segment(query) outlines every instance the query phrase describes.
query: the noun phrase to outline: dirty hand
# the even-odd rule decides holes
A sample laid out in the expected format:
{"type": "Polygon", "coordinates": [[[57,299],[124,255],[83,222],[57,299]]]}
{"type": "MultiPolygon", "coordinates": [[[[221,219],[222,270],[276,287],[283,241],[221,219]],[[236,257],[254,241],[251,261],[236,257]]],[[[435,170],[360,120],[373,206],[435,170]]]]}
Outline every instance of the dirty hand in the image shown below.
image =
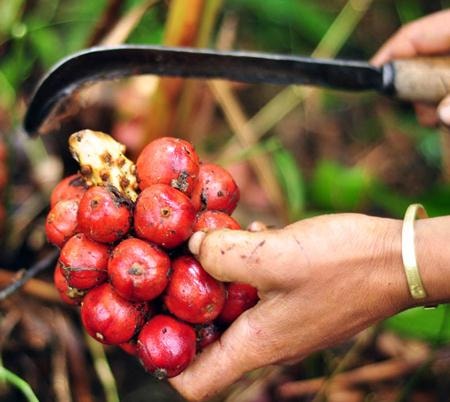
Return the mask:
{"type": "Polygon", "coordinates": [[[258,288],[260,300],[256,306],[245,312],[227,329],[219,340],[204,350],[182,374],[170,380],[173,386],[189,400],[202,400],[222,390],[250,370],[271,364],[298,360],[315,351],[331,346],[350,337],[371,324],[411,305],[401,258],[401,221],[356,214],[334,214],[303,220],[281,229],[259,232],[220,230],[206,234],[198,232],[191,239],[190,248],[206,270],[218,280],[246,282],[258,288]]]}
{"type": "MultiPolygon", "coordinates": [[[[450,54],[450,10],[445,10],[427,16],[405,25],[398,31],[380,48],[371,61],[375,65],[381,65],[393,59],[410,58],[417,56],[444,55],[450,54]]],[[[450,95],[443,99],[437,108],[428,104],[420,103],[415,103],[416,114],[421,124],[430,126],[434,126],[440,121],[445,125],[450,126],[450,95]]]]}

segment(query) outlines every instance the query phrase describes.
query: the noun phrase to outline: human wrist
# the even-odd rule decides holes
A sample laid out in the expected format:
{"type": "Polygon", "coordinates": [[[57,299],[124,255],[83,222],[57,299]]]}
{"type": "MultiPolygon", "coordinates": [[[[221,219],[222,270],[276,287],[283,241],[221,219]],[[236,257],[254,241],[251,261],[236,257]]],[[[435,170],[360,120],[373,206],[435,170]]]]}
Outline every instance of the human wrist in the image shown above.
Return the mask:
{"type": "Polygon", "coordinates": [[[412,307],[417,303],[410,295],[402,260],[402,220],[372,217],[375,236],[374,245],[374,258],[378,258],[380,274],[377,285],[381,294],[385,300],[385,304],[387,311],[387,316],[391,315],[408,308],[412,307]]]}
{"type": "Polygon", "coordinates": [[[416,256],[420,274],[422,278],[423,285],[427,293],[427,298],[417,304],[424,305],[437,304],[450,301],[450,250],[448,247],[448,240],[450,232],[450,216],[436,218],[422,219],[415,222],[415,240],[416,256]]]}

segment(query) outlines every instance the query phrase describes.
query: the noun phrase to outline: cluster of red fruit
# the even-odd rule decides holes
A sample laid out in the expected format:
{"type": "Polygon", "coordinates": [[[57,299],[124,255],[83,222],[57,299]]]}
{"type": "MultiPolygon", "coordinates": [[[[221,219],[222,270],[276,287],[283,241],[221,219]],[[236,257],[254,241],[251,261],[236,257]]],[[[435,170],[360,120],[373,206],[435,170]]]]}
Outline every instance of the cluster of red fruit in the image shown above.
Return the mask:
{"type": "Polygon", "coordinates": [[[81,304],[81,320],[87,332],[101,343],[117,345],[137,356],[147,370],[159,378],[172,377],[184,370],[199,351],[218,338],[223,330],[243,312],[257,303],[257,292],[251,285],[237,283],[221,283],[210,276],[187,250],[186,243],[194,231],[224,228],[239,229],[240,225],[230,216],[239,201],[239,189],[230,174],[218,165],[201,162],[190,142],[170,137],[162,137],[148,144],[137,159],[136,172],[140,191],[135,203],[110,186],[87,186],[81,175],[68,176],[54,190],[51,197],[51,209],[46,220],[46,231],[49,241],[62,249],[54,275],[55,284],[63,300],[72,304],[81,304]]]}

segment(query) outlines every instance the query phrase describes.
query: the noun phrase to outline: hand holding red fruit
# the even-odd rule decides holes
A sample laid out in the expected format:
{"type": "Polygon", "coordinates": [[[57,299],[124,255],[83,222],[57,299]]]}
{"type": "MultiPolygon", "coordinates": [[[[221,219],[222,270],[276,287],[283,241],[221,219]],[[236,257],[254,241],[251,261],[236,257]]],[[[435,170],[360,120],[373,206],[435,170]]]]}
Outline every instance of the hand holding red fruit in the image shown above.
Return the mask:
{"type": "Polygon", "coordinates": [[[401,221],[350,214],[324,216],[300,221],[283,229],[258,232],[219,230],[206,233],[198,232],[190,239],[190,247],[206,271],[219,281],[245,282],[258,288],[260,302],[236,319],[222,335],[219,342],[214,343],[204,350],[188,368],[170,381],[188,400],[201,400],[211,396],[237,380],[247,371],[267,365],[301,359],[313,352],[333,345],[350,337],[366,327],[411,305],[401,259],[401,221]]]}
{"type": "Polygon", "coordinates": [[[63,300],[70,304],[81,304],[81,319],[88,333],[102,343],[115,344],[138,357],[147,371],[159,378],[175,377],[191,363],[195,355],[219,338],[222,331],[241,314],[257,302],[256,289],[250,285],[233,283],[226,285],[210,276],[196,259],[187,253],[187,242],[194,229],[206,232],[222,228],[240,229],[239,223],[229,216],[236,206],[239,198],[239,191],[233,179],[225,169],[213,164],[201,165],[192,145],[183,140],[167,137],[156,140],[149,144],[138,159],[137,167],[124,156],[124,147],[105,134],[84,130],[72,135],[69,140],[71,151],[80,164],[81,175],[74,175],[62,181],[51,194],[52,207],[46,221],[46,232],[49,241],[62,249],[54,277],[55,284],[63,300]],[[140,178],[140,192],[137,186],[135,172],[140,178]],[[155,318],[148,317],[150,309],[155,318]]]}

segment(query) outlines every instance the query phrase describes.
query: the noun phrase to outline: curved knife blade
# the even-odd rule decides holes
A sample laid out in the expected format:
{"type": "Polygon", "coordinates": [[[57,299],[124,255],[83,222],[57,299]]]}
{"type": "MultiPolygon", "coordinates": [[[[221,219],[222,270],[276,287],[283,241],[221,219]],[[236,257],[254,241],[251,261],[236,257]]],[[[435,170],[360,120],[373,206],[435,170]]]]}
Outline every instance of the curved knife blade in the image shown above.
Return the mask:
{"type": "Polygon", "coordinates": [[[304,57],[251,52],[221,51],[202,49],[180,48],[140,45],[124,45],[111,47],[97,47],[84,50],[67,57],[53,67],[39,83],[29,104],[24,121],[24,130],[31,135],[36,132],[58,102],[67,97],[82,85],[95,81],[142,74],[208,79],[223,79],[251,83],[268,83],[281,85],[294,84],[314,85],[346,90],[371,90],[386,91],[389,86],[385,76],[385,67],[377,68],[365,62],[353,61],[315,59],[304,57]]]}

